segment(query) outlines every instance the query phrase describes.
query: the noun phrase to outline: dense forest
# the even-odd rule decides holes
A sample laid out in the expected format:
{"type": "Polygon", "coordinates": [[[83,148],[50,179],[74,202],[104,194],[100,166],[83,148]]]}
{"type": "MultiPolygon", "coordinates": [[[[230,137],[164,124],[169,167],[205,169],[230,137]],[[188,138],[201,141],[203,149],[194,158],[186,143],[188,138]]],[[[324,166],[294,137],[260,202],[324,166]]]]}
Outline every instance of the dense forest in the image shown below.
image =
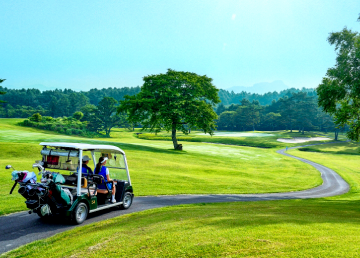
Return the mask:
{"type": "MultiPolygon", "coordinates": [[[[317,95],[315,89],[290,89],[279,92],[271,92],[264,94],[254,94],[245,92],[237,93],[219,90],[219,95],[221,102],[216,108],[216,113],[218,114],[217,125],[218,130],[233,130],[237,131],[260,130],[292,130],[296,129],[303,132],[312,130],[329,131],[336,131],[332,117],[322,111],[317,104],[317,95]]],[[[114,111],[118,101],[123,100],[125,95],[134,95],[140,92],[140,87],[128,88],[122,88],[92,89],[88,91],[77,92],[70,89],[41,91],[34,89],[9,89],[0,87],[0,101],[4,107],[0,109],[0,117],[7,118],[28,118],[36,114],[43,116],[48,116],[48,124],[42,124],[44,128],[56,127],[58,131],[72,130],[78,134],[82,125],[70,126],[69,122],[65,117],[75,117],[81,113],[78,120],[87,121],[86,130],[99,133],[103,129],[109,136],[107,126],[100,126],[101,122],[96,114],[100,112],[101,108],[105,111],[110,108],[104,108],[102,101],[112,102],[114,111]],[[69,125],[67,127],[55,125],[55,118],[64,118],[69,125]]],[[[125,122],[126,115],[116,116],[117,121],[110,126],[119,126],[134,127],[125,122]]],[[[33,119],[28,122],[29,127],[33,120],[33,119]]]]}
{"type": "Polygon", "coordinates": [[[278,100],[283,97],[286,96],[290,97],[292,93],[305,92],[306,92],[308,96],[316,96],[316,92],[315,89],[310,89],[304,88],[300,89],[292,88],[291,89],[287,89],[279,92],[276,91],[263,94],[249,93],[244,91],[240,93],[236,93],[227,91],[222,89],[219,90],[219,96],[222,104],[226,106],[226,105],[237,104],[244,99],[246,99],[250,101],[250,102],[255,101],[253,100],[258,101],[260,105],[269,105],[271,104],[273,100],[278,100]]]}
{"type": "MultiPolygon", "coordinates": [[[[140,92],[140,87],[135,87],[92,89],[88,91],[77,92],[70,89],[60,90],[59,89],[53,90],[41,91],[37,89],[9,89],[0,87],[0,91],[7,94],[0,95],[0,101],[6,101],[3,105],[4,108],[0,110],[0,117],[15,118],[25,118],[29,117],[35,113],[55,117],[71,116],[74,112],[79,111],[85,106],[89,104],[96,106],[104,97],[112,97],[118,101],[123,100],[125,95],[134,95],[140,92]]],[[[226,106],[233,104],[238,104],[244,99],[251,101],[258,101],[260,105],[270,105],[273,100],[277,101],[281,98],[286,96],[290,97],[292,93],[303,92],[307,92],[308,96],[316,96],[315,89],[297,89],[293,88],[279,92],[270,92],[262,95],[244,92],[236,93],[220,89],[219,96],[222,104],[226,106]]]]}
{"type": "Polygon", "coordinates": [[[291,92],[282,97],[277,100],[273,100],[270,105],[261,105],[257,99],[251,102],[245,98],[238,104],[232,104],[226,107],[222,103],[217,107],[216,111],[219,117],[217,123],[219,130],[246,131],[251,130],[298,130],[302,132],[311,130],[328,131],[339,131],[335,127],[332,117],[321,110],[317,104],[317,97],[302,91],[298,92],[291,92]]]}
{"type": "Polygon", "coordinates": [[[123,99],[124,95],[135,95],[140,91],[140,87],[135,87],[131,88],[127,87],[122,88],[92,89],[88,91],[77,92],[70,89],[41,91],[37,89],[15,89],[1,88],[0,86],[0,91],[7,93],[0,96],[0,100],[5,101],[3,105],[4,108],[0,110],[0,117],[16,118],[14,117],[25,118],[29,117],[35,113],[39,113],[43,115],[55,117],[72,116],[77,111],[81,111],[82,108],[90,104],[96,107],[104,97],[112,97],[118,101],[123,99]]]}

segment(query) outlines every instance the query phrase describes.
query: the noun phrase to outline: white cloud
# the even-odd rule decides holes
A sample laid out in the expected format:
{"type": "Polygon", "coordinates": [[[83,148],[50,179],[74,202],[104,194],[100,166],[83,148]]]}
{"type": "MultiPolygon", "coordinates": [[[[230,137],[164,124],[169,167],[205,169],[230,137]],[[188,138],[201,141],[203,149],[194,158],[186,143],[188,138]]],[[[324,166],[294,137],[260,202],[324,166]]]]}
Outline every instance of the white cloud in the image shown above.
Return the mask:
{"type": "Polygon", "coordinates": [[[231,18],[233,20],[235,20],[236,16],[236,14],[233,14],[231,18]]]}

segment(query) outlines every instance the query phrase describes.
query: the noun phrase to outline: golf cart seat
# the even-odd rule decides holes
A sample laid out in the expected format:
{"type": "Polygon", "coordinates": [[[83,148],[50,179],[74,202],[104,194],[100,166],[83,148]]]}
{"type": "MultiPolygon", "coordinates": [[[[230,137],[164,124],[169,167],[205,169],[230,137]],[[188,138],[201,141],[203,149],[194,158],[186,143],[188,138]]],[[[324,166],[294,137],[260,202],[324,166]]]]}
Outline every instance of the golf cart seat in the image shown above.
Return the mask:
{"type": "Polygon", "coordinates": [[[112,190],[114,182],[113,181],[107,182],[102,175],[95,174],[94,176],[93,174],[93,182],[97,185],[96,189],[97,189],[97,192],[98,204],[103,204],[109,199],[112,197],[112,190]],[[103,184],[104,184],[106,188],[107,189],[100,189],[99,190],[98,185],[103,184]],[[111,187],[109,190],[107,183],[111,183],[111,187]]]}

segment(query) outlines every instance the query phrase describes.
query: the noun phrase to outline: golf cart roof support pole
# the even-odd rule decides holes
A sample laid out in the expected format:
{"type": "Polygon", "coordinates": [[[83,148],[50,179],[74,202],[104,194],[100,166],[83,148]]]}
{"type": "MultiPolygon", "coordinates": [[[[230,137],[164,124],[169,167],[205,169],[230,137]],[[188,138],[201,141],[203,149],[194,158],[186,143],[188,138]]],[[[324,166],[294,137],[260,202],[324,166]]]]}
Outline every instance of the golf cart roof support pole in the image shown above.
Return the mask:
{"type": "Polygon", "coordinates": [[[91,151],[91,153],[94,165],[94,172],[95,174],[96,163],[95,152],[93,151],[91,151]]]}
{"type": "Polygon", "coordinates": [[[81,185],[82,169],[82,157],[83,151],[81,148],[79,151],[79,166],[77,182],[77,196],[80,196],[81,194],[81,185]]]}
{"type": "Polygon", "coordinates": [[[127,162],[126,156],[124,153],[123,158],[124,156],[124,161],[127,174],[129,184],[131,185],[131,181],[129,172],[127,162]]]}

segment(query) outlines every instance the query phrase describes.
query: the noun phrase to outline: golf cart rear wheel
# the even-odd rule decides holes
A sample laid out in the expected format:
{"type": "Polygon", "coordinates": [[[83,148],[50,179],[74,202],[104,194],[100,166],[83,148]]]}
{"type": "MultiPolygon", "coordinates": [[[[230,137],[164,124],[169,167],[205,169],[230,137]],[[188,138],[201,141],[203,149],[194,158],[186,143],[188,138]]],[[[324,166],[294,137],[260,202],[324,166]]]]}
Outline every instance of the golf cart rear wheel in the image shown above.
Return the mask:
{"type": "Polygon", "coordinates": [[[124,195],[123,202],[120,207],[122,209],[127,209],[131,206],[133,197],[131,193],[130,192],[126,192],[124,195]]]}
{"type": "Polygon", "coordinates": [[[82,202],[80,202],[76,207],[73,214],[73,219],[76,224],[80,224],[83,223],[86,219],[88,215],[88,208],[86,204],[82,202]]]}

